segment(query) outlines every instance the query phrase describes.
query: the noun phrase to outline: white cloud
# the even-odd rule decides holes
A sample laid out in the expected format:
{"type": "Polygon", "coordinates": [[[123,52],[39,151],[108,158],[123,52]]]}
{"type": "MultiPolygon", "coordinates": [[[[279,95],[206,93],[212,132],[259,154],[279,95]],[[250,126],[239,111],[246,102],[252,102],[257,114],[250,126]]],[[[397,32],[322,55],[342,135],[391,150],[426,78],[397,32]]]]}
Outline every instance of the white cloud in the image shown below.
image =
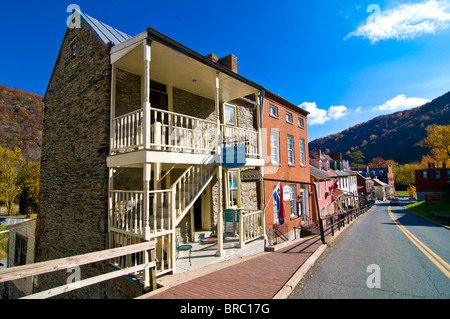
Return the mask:
{"type": "Polygon", "coordinates": [[[328,115],[332,118],[336,120],[345,116],[346,114],[347,116],[347,107],[343,106],[331,106],[328,111],[328,115]]]}
{"type": "Polygon", "coordinates": [[[354,31],[348,34],[345,39],[355,36],[368,39],[373,43],[383,40],[394,39],[399,40],[416,38],[424,34],[431,34],[450,27],[450,11],[446,9],[450,7],[448,0],[429,0],[419,3],[402,4],[392,9],[377,11],[370,15],[366,23],[362,24],[354,31]]]}
{"type": "Polygon", "coordinates": [[[328,121],[332,119],[336,120],[341,118],[348,114],[347,107],[343,106],[332,106],[327,110],[318,108],[316,102],[305,102],[298,106],[309,112],[308,119],[308,123],[312,125],[323,124],[328,121]]]}
{"type": "Polygon", "coordinates": [[[379,111],[383,111],[392,112],[405,110],[424,105],[425,103],[429,102],[429,100],[421,98],[413,98],[415,97],[407,98],[405,94],[402,94],[398,95],[394,98],[388,101],[381,105],[375,106],[377,107],[372,108],[372,110],[379,111]]]}
{"type": "Polygon", "coordinates": [[[362,111],[362,107],[360,106],[353,112],[358,113],[362,111]]]}
{"type": "Polygon", "coordinates": [[[315,102],[305,102],[300,105],[299,106],[304,109],[310,113],[308,116],[308,123],[312,125],[319,124],[323,124],[329,120],[331,119],[327,115],[327,111],[323,109],[319,109],[316,104],[315,102]]]}

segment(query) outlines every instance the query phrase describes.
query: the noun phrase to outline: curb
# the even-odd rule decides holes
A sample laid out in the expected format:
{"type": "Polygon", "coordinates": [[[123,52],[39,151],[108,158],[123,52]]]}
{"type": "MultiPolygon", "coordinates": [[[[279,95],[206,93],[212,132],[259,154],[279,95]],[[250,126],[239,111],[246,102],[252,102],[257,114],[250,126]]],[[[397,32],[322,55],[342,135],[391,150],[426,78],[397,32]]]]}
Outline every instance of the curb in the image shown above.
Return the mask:
{"type": "Polygon", "coordinates": [[[416,216],[423,218],[437,225],[447,229],[448,230],[450,230],[450,226],[447,226],[440,223],[436,221],[421,215],[415,213],[406,208],[406,205],[402,207],[408,212],[415,215],[416,216]]]}
{"type": "MultiPolygon", "coordinates": [[[[336,239],[340,235],[353,225],[359,218],[353,220],[345,227],[340,230],[336,231],[334,236],[330,238],[330,239],[326,244],[322,244],[303,264],[294,274],[283,286],[271,299],[287,299],[296,287],[300,281],[306,274],[315,263],[317,260],[325,251],[336,239]]],[[[361,217],[367,214],[373,208],[371,208],[366,212],[361,217]]]]}
{"type": "Polygon", "coordinates": [[[300,281],[314,264],[317,260],[327,248],[327,244],[322,244],[305,262],[296,272],[286,283],[277,293],[272,299],[287,299],[292,292],[300,281]]]}

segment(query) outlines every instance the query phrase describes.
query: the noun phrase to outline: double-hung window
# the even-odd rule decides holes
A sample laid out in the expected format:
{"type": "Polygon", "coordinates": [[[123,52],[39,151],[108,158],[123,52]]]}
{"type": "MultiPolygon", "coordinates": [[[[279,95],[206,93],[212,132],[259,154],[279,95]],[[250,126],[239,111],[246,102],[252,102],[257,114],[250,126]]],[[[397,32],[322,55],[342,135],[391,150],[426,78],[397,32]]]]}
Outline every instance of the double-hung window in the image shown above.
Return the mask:
{"type": "Polygon", "coordinates": [[[286,112],[286,122],[291,123],[293,123],[293,117],[292,113],[288,112],[286,112]]]}
{"type": "Polygon", "coordinates": [[[228,183],[229,199],[228,207],[231,207],[240,206],[240,202],[239,183],[240,183],[239,178],[239,170],[229,170],[228,175],[228,183]]]}
{"type": "Polygon", "coordinates": [[[288,146],[288,164],[294,165],[295,163],[294,146],[294,137],[290,135],[288,135],[287,148],[288,146]]]}
{"type": "Polygon", "coordinates": [[[302,166],[306,166],[306,160],[305,145],[305,141],[304,139],[300,139],[300,162],[302,166]]]}
{"type": "Polygon", "coordinates": [[[280,164],[280,160],[279,135],[279,131],[277,130],[271,130],[271,160],[272,164],[280,164]]]}
{"type": "Polygon", "coordinates": [[[278,109],[277,107],[273,105],[269,105],[269,114],[274,117],[277,117],[278,119],[278,109]]]}
{"type": "Polygon", "coordinates": [[[295,184],[291,184],[290,187],[290,203],[291,215],[294,216],[298,216],[297,205],[297,199],[296,186],[295,184]]]}

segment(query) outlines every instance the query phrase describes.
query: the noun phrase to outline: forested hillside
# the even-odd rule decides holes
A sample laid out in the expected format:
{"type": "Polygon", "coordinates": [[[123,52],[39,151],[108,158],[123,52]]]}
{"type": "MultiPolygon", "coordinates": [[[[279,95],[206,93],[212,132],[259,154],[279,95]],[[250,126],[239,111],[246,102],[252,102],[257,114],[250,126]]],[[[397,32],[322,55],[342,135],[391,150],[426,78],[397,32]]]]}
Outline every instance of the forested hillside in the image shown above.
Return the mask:
{"type": "Polygon", "coordinates": [[[42,133],[44,114],[44,104],[42,101],[43,97],[39,95],[25,91],[0,85],[0,144],[4,147],[10,148],[19,147],[22,151],[23,158],[34,161],[40,158],[40,150],[42,139],[42,133]]]}
{"type": "Polygon", "coordinates": [[[410,163],[416,161],[420,162],[423,155],[429,154],[430,149],[416,145],[416,144],[427,136],[426,127],[433,124],[444,125],[450,124],[450,91],[442,96],[422,106],[413,109],[377,117],[371,120],[352,127],[340,133],[317,139],[309,143],[310,150],[319,149],[323,151],[327,150],[331,153],[340,153],[344,154],[360,150],[364,155],[366,163],[370,162],[373,158],[380,157],[384,159],[392,159],[400,164],[410,163]]]}

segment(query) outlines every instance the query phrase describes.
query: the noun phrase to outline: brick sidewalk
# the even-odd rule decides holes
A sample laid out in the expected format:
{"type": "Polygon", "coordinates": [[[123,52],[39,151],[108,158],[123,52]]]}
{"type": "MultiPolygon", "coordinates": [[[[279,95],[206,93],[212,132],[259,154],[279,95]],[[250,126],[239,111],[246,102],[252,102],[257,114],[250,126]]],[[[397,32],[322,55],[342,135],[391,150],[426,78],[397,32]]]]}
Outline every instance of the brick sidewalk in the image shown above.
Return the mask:
{"type": "Polygon", "coordinates": [[[147,299],[272,299],[275,295],[305,262],[322,244],[319,236],[315,236],[307,239],[274,252],[262,255],[239,263],[220,270],[215,271],[159,292],[155,291],[147,296],[142,296],[147,299]]]}

